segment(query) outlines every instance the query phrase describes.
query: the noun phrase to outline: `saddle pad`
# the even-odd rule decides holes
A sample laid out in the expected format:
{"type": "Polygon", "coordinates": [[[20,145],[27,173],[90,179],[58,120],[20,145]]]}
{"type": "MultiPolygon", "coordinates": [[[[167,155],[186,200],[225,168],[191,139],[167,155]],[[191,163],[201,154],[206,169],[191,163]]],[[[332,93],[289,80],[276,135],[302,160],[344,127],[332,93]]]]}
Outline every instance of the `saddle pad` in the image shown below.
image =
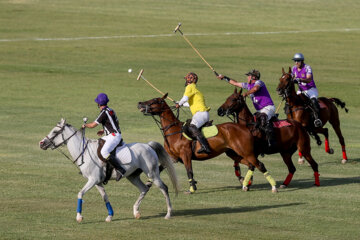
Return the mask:
{"type": "MultiPolygon", "coordinates": [[[[203,127],[201,130],[201,131],[205,138],[208,138],[216,136],[218,134],[218,130],[216,126],[214,125],[207,127],[203,127]]],[[[183,136],[189,140],[194,140],[188,136],[183,132],[183,136]]]]}
{"type": "Polygon", "coordinates": [[[273,126],[276,128],[280,128],[288,126],[292,126],[291,125],[287,120],[278,120],[280,121],[275,121],[273,122],[273,126]]]}
{"type": "Polygon", "coordinates": [[[126,143],[122,146],[117,148],[116,151],[116,157],[121,163],[122,164],[130,164],[132,160],[132,155],[130,150],[126,143]]]}
{"type": "Polygon", "coordinates": [[[327,105],[321,101],[318,101],[320,106],[320,108],[327,108],[327,105]]]}

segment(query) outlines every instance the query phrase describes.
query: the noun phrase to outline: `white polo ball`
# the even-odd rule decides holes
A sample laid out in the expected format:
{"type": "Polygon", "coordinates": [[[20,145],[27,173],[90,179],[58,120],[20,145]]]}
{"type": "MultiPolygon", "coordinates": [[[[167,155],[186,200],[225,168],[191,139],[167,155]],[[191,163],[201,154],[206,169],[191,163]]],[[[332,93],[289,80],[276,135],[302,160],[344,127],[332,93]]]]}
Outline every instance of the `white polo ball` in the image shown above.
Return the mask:
{"type": "Polygon", "coordinates": [[[128,69],[128,72],[131,73],[132,71],[132,69],[128,69]]]}

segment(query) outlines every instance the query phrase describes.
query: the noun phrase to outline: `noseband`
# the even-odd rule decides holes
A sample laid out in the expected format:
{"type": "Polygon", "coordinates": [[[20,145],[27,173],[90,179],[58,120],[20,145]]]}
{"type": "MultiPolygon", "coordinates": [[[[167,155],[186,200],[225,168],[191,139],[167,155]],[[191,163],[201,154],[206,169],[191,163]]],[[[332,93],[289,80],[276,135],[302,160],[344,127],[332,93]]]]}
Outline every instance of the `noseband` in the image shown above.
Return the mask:
{"type": "MultiPolygon", "coordinates": [[[[292,76],[290,80],[289,77],[286,85],[284,88],[280,89],[279,90],[280,96],[281,94],[283,98],[285,98],[289,97],[289,96],[291,92],[290,88],[291,86],[292,78],[293,78],[292,76]]],[[[287,75],[285,74],[282,77],[282,78],[287,75]]]]}
{"type": "Polygon", "coordinates": [[[52,149],[56,149],[60,146],[67,143],[68,140],[74,136],[77,132],[77,130],[75,131],[74,132],[71,136],[66,139],[65,138],[63,132],[65,128],[65,126],[67,126],[69,125],[66,125],[62,126],[60,130],[57,132],[56,133],[52,138],[49,138],[47,135],[46,137],[49,141],[50,142],[50,146],[52,149]],[[59,144],[56,145],[54,141],[53,140],[59,135],[61,134],[63,141],[59,144]]]}

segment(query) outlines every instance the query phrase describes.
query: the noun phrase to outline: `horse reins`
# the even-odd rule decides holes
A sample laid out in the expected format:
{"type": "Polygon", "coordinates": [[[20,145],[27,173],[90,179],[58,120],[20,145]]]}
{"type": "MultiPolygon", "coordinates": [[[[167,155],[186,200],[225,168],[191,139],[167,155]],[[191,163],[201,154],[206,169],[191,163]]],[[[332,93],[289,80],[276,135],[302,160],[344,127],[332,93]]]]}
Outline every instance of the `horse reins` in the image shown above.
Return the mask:
{"type": "MultiPolygon", "coordinates": [[[[85,147],[83,144],[83,150],[75,160],[73,160],[66,154],[60,149],[58,147],[64,144],[75,135],[78,131],[79,130],[75,130],[73,134],[66,139],[64,139],[63,131],[66,125],[65,125],[51,138],[50,139],[47,135],[46,137],[49,141],[50,142],[52,147],[57,150],[62,154],[74,164],[75,164],[80,157],[82,157],[82,159],[81,164],[77,165],[79,167],[84,164],[83,157],[83,155],[85,151],[87,148],[89,140],[87,141],[85,147]],[[60,134],[62,135],[63,141],[59,144],[56,145],[54,141],[53,140],[60,134]]],[[[83,134],[83,136],[83,141],[85,138],[83,134]]]]}

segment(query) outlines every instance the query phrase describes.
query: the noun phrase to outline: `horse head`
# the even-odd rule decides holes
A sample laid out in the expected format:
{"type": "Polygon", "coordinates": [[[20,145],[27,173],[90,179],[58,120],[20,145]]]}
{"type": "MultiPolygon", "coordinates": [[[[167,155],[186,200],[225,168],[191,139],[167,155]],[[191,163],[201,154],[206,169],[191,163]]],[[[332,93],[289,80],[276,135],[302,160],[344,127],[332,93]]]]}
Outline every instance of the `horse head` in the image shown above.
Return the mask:
{"type": "Polygon", "coordinates": [[[57,124],[44,139],[39,142],[39,145],[41,149],[46,150],[50,147],[52,150],[55,149],[61,145],[65,143],[63,133],[66,125],[66,120],[62,118],[57,124]]]}
{"type": "Polygon", "coordinates": [[[165,111],[165,110],[170,109],[165,100],[166,99],[168,94],[166,93],[163,97],[159,98],[155,98],[147,101],[141,102],[138,103],[138,109],[145,115],[159,115],[165,111]]]}
{"type": "Polygon", "coordinates": [[[280,82],[277,87],[276,90],[280,96],[287,97],[290,93],[293,88],[294,90],[294,85],[293,78],[291,74],[291,69],[289,66],[289,71],[286,73],[284,70],[284,68],[282,68],[282,75],[279,80],[280,82]]]}
{"type": "Polygon", "coordinates": [[[218,112],[217,110],[219,116],[232,115],[236,114],[234,113],[238,113],[242,110],[246,103],[244,98],[242,95],[242,88],[238,93],[236,88],[235,87],[234,93],[228,97],[224,103],[218,108],[218,112]]]}

